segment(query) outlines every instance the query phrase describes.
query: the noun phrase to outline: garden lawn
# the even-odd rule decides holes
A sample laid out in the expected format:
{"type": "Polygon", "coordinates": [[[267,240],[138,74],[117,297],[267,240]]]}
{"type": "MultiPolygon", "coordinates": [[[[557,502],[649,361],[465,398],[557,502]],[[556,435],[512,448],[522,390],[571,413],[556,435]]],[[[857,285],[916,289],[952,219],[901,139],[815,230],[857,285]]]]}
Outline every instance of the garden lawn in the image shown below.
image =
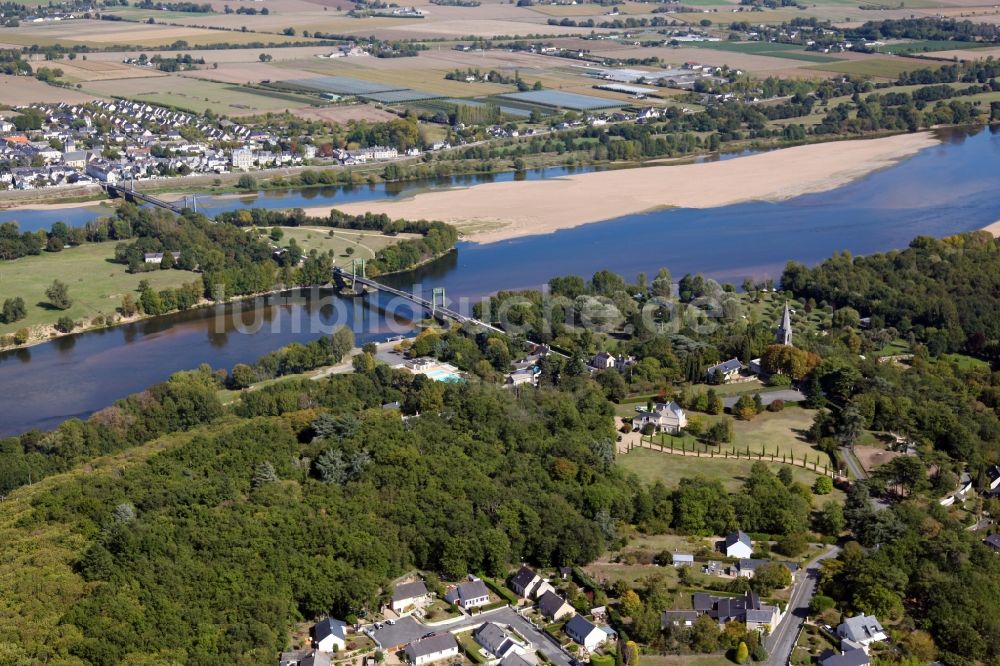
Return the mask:
{"type": "Polygon", "coordinates": [[[27,313],[26,318],[12,324],[0,324],[0,335],[10,334],[21,328],[55,324],[60,317],[68,316],[77,321],[92,318],[100,314],[113,315],[127,292],[134,294],[141,280],[148,280],[153,288],[158,290],[202,280],[199,273],[177,270],[162,270],[133,274],[126,273],[126,265],[109,262],[114,255],[115,241],[102,243],[86,244],[56,253],[43,252],[39,255],[26,257],[10,261],[0,261],[0,301],[20,295],[25,301],[27,313]],[[55,278],[66,284],[73,303],[68,310],[58,310],[50,307],[45,292],[55,278]]]}

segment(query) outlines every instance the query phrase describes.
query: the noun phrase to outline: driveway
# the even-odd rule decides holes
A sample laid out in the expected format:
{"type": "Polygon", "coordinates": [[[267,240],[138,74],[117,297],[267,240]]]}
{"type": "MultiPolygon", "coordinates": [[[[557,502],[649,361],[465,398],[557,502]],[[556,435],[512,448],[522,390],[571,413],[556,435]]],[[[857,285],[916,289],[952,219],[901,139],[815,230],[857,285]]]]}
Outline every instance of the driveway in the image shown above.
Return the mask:
{"type": "Polygon", "coordinates": [[[786,666],[789,662],[790,657],[800,630],[808,613],[808,607],[815,593],[822,561],[839,555],[841,550],[839,546],[832,546],[808,564],[795,578],[795,583],[785,616],[775,631],[764,639],[764,645],[769,654],[766,666],[786,666]]]}
{"type": "MultiPolygon", "coordinates": [[[[786,402],[802,402],[807,398],[802,392],[797,389],[782,389],[777,391],[760,392],[762,403],[765,407],[776,400],[782,400],[786,402]]],[[[723,398],[723,403],[726,408],[730,409],[735,406],[741,396],[734,395],[723,398]]],[[[752,397],[754,393],[748,393],[752,397]]]]}

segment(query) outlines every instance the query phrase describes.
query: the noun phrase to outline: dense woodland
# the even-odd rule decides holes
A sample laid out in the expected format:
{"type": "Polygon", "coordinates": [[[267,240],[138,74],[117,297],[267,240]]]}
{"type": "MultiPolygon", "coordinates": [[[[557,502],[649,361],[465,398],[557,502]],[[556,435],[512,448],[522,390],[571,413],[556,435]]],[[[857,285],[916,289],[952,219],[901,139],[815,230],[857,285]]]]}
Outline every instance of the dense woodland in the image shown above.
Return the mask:
{"type": "MultiPolygon", "coordinates": [[[[719,285],[699,275],[624,278],[609,272],[552,279],[548,292],[499,292],[479,315],[519,323],[525,332],[512,336],[430,328],[410,343],[410,354],[444,357],[485,380],[447,385],[378,365],[367,348],[354,362],[355,372],[318,381],[290,378],[245,392],[225,407],[218,392],[337,361],[353,343],[345,330],[327,340],[284,348],[247,367],[187,372],[82,420],[69,420],[51,433],[32,432],[0,442],[0,493],[30,493],[30,507],[17,524],[25,534],[60,528],[76,538],[71,575],[87,583],[43,603],[58,606],[59,642],[35,622],[0,622],[0,645],[31,662],[117,664],[156,655],[186,663],[259,663],[283,647],[291,624],[330,612],[344,617],[376,606],[390,579],[415,566],[452,578],[470,572],[501,574],[522,559],[540,565],[582,564],[626,543],[630,533],[716,535],[737,527],[777,538],[776,552],[797,553],[807,540],[845,538],[843,554],[823,566],[818,612],[875,612],[897,639],[880,659],[961,666],[995,661],[1000,562],[968,528],[974,513],[941,507],[936,499],[954,490],[963,471],[981,485],[987,465],[1000,461],[1000,374],[990,369],[1000,329],[995,315],[1000,242],[977,232],[941,240],[918,238],[905,250],[860,258],[838,255],[812,269],[789,263],[781,286],[805,310],[828,314],[820,328],[799,327],[794,350],[779,354],[772,342],[774,322],[754,316],[750,306],[770,292],[770,284],[719,285]],[[814,509],[814,488],[754,464],[736,495],[709,478],[684,478],[675,486],[641,484],[614,464],[614,402],[636,391],[681,400],[692,412],[720,413],[719,397],[691,385],[717,359],[759,356],[773,369],[775,386],[796,381],[817,413],[807,438],[833,463],[867,431],[897,433],[916,451],[880,468],[869,481],[852,483],[845,506],[829,500],[814,509]],[[526,339],[549,342],[569,355],[545,357],[539,389],[507,391],[493,385],[527,348],[526,339]],[[165,436],[161,452],[107,474],[55,477],[41,490],[18,487],[165,436]],[[599,349],[637,357],[629,371],[586,372],[582,362],[599,349]],[[906,343],[913,355],[902,362],[878,363],[877,351],[889,343],[906,343]]],[[[700,627],[661,633],[657,617],[687,593],[650,578],[630,590],[601,590],[613,598],[615,628],[655,650],[713,651],[733,637],[700,627]]],[[[220,248],[242,231],[232,224],[201,225],[197,219],[172,222],[154,215],[147,221],[163,244],[217,232],[220,248]]],[[[750,584],[764,594],[783,585],[778,567],[750,584]]],[[[294,220],[255,210],[246,225],[290,224],[294,220]]],[[[332,216],[329,223],[380,226],[388,220],[332,216]]],[[[19,592],[10,597],[15,614],[37,612],[19,592]]],[[[988,515],[1000,515],[1000,502],[987,498],[976,505],[988,515]]],[[[753,419],[753,400],[732,410],[735,418],[753,419]]],[[[253,242],[233,243],[233,252],[253,252],[253,242]]]]}

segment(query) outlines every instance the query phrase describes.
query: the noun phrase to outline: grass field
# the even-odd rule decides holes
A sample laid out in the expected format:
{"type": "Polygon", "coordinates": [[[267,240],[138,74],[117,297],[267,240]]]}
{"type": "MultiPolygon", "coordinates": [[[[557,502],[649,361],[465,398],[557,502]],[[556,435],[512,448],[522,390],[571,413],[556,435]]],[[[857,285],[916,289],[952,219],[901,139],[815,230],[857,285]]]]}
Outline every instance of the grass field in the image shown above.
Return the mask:
{"type": "MultiPolygon", "coordinates": [[[[689,457],[636,448],[626,454],[619,454],[616,461],[626,470],[634,473],[642,482],[650,484],[660,480],[669,488],[676,487],[682,478],[692,478],[698,476],[720,481],[729,492],[736,492],[741,487],[755,461],[745,459],[689,457]]],[[[817,477],[816,473],[797,467],[791,467],[794,479],[811,486],[817,477]]],[[[828,499],[843,501],[845,497],[841,491],[835,490],[831,495],[813,497],[814,508],[820,506],[828,499]]],[[[775,473],[782,467],[782,463],[765,463],[775,473]]]]}
{"type": "Polygon", "coordinates": [[[376,233],[324,228],[306,227],[282,227],[284,234],[281,244],[287,244],[293,237],[298,244],[306,250],[316,249],[321,252],[332,250],[340,265],[349,257],[371,259],[380,250],[408,238],[414,238],[414,234],[401,234],[394,236],[381,235],[376,233]],[[353,247],[353,251],[350,255],[346,251],[353,247]]]}
{"type": "Polygon", "coordinates": [[[13,324],[0,324],[0,335],[12,333],[20,328],[51,325],[64,315],[77,320],[90,319],[100,314],[109,315],[114,313],[126,293],[134,292],[141,280],[148,280],[153,288],[160,289],[178,286],[200,280],[200,275],[189,271],[169,270],[132,274],[126,273],[126,266],[108,262],[114,255],[115,241],[84,245],[57,253],[44,252],[40,255],[0,262],[0,295],[2,299],[20,296],[26,301],[27,317],[13,324]],[[68,286],[73,305],[65,312],[48,307],[45,291],[55,278],[68,286]]]}

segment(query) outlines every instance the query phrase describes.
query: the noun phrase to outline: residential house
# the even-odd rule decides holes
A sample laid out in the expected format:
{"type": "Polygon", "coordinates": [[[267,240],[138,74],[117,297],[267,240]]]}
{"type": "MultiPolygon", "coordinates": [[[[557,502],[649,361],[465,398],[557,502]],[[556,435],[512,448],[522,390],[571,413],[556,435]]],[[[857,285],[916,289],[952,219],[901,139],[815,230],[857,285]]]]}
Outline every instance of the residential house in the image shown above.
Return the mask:
{"type": "Polygon", "coordinates": [[[568,602],[553,591],[547,591],[539,597],[537,603],[537,609],[543,616],[553,622],[558,621],[565,617],[575,614],[575,609],[568,602]]]}
{"type": "Polygon", "coordinates": [[[680,553],[672,553],[672,564],[676,567],[694,565],[694,557],[692,554],[680,553]]]}
{"type": "MultiPolygon", "coordinates": [[[[763,559],[758,559],[742,558],[737,563],[735,568],[737,577],[753,578],[757,569],[766,564],[771,563],[771,560],[763,559]]],[[[794,574],[798,569],[798,565],[791,562],[776,562],[788,568],[790,572],[794,574]]]]}
{"type": "Polygon", "coordinates": [[[398,614],[401,614],[409,609],[413,608],[428,597],[428,592],[423,581],[417,581],[399,584],[395,587],[393,592],[391,606],[392,610],[398,614]]]}
{"type": "Polygon", "coordinates": [[[861,614],[847,619],[837,627],[837,635],[842,638],[847,646],[858,646],[866,651],[872,643],[886,641],[888,637],[876,617],[869,615],[861,614]]]}
{"type": "Polygon", "coordinates": [[[541,370],[537,365],[529,367],[516,369],[508,374],[505,379],[506,386],[517,386],[526,385],[537,386],[541,370]]]}
{"type": "Polygon", "coordinates": [[[500,661],[500,666],[537,666],[531,655],[527,655],[512,653],[500,661]]]}
{"type": "Polygon", "coordinates": [[[648,425],[652,425],[657,432],[677,433],[688,424],[685,412],[676,402],[672,401],[668,403],[657,403],[652,411],[644,411],[632,419],[633,429],[642,430],[648,425]]]}
{"type": "Polygon", "coordinates": [[[993,534],[985,537],[984,543],[990,548],[1000,553],[1000,534],[993,534]]]}
{"type": "Polygon", "coordinates": [[[564,629],[565,633],[575,642],[584,647],[589,651],[593,651],[599,646],[607,640],[608,636],[606,632],[589,621],[580,615],[575,615],[565,624],[564,629]]]}
{"type": "Polygon", "coordinates": [[[825,656],[821,656],[819,663],[822,666],[869,666],[871,662],[870,657],[864,649],[849,649],[839,654],[830,652],[825,656]]]}
{"type": "Polygon", "coordinates": [[[706,372],[706,378],[711,383],[728,383],[738,378],[743,366],[738,358],[733,358],[724,362],[709,367],[706,372]]]}
{"type": "Polygon", "coordinates": [[[554,590],[554,588],[533,570],[523,565],[518,571],[510,580],[511,588],[521,597],[528,599],[532,599],[537,598],[546,592],[554,590]]]}
{"type": "Polygon", "coordinates": [[[318,651],[330,653],[338,650],[342,650],[346,647],[347,627],[345,622],[332,618],[326,618],[314,626],[312,631],[315,646],[318,651]]]}
{"type": "Polygon", "coordinates": [[[703,593],[695,593],[692,598],[693,611],[667,611],[661,618],[661,626],[668,624],[686,626],[689,621],[692,625],[697,616],[704,614],[717,621],[721,629],[728,622],[744,622],[748,629],[773,631],[781,621],[783,615],[778,607],[762,603],[758,595],[753,592],[748,592],[742,597],[718,597],[703,593]]]}
{"type": "Polygon", "coordinates": [[[251,169],[254,165],[254,154],[252,150],[245,148],[233,150],[231,154],[231,162],[233,170],[241,170],[246,171],[251,169]]]}
{"type": "Polygon", "coordinates": [[[528,646],[512,637],[494,622],[486,622],[473,631],[473,638],[484,650],[495,658],[502,659],[511,654],[522,654],[528,650],[528,646]]]}
{"type": "Polygon", "coordinates": [[[450,603],[454,603],[467,610],[473,608],[485,605],[489,603],[489,591],[485,584],[481,579],[470,576],[470,580],[449,589],[446,595],[446,600],[450,603]]]}
{"type": "Polygon", "coordinates": [[[661,616],[661,629],[665,629],[666,627],[671,625],[676,626],[691,627],[700,614],[699,612],[692,610],[667,610],[661,616]]]}
{"type": "Polygon", "coordinates": [[[119,165],[103,160],[89,162],[86,166],[85,174],[99,181],[112,185],[118,183],[121,179],[119,165]]]}
{"type": "Polygon", "coordinates": [[[748,535],[740,530],[738,530],[728,534],[725,539],[723,546],[723,550],[727,557],[743,559],[751,557],[752,551],[752,541],[748,535]]]}
{"type": "Polygon", "coordinates": [[[316,651],[299,661],[297,666],[330,666],[332,662],[330,653],[320,651],[316,651]]]}
{"type": "MultiPolygon", "coordinates": [[[[144,262],[151,264],[161,264],[165,253],[159,252],[157,253],[144,253],[144,262]]],[[[181,251],[172,251],[171,254],[175,262],[179,260],[181,255],[181,251]]]]}
{"type": "Polygon", "coordinates": [[[452,634],[446,632],[440,633],[412,642],[406,647],[405,652],[408,663],[414,666],[419,666],[452,657],[457,656],[459,651],[457,642],[452,634]]]}
{"type": "Polygon", "coordinates": [[[590,362],[591,367],[598,369],[606,369],[615,368],[617,360],[614,355],[604,351],[601,351],[592,358],[590,362]]]}
{"type": "Polygon", "coordinates": [[[993,465],[988,468],[986,472],[988,483],[988,489],[993,490],[1000,486],[1000,467],[993,465]]]}

